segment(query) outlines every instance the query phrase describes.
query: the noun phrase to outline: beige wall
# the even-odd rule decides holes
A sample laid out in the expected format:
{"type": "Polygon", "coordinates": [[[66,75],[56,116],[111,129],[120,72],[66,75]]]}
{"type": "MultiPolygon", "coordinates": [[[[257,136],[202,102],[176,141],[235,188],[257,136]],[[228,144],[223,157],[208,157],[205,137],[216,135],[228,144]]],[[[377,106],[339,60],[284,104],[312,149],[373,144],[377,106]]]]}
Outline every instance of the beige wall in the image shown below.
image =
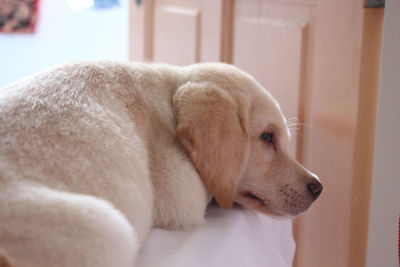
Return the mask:
{"type": "Polygon", "coordinates": [[[400,0],[387,0],[385,10],[383,41],[383,52],[380,89],[375,156],[374,171],[372,186],[372,194],[370,212],[370,220],[368,242],[367,267],[375,267],[379,266],[392,267],[398,266],[398,217],[400,213],[400,158],[399,154],[400,148],[400,45],[400,0]]]}

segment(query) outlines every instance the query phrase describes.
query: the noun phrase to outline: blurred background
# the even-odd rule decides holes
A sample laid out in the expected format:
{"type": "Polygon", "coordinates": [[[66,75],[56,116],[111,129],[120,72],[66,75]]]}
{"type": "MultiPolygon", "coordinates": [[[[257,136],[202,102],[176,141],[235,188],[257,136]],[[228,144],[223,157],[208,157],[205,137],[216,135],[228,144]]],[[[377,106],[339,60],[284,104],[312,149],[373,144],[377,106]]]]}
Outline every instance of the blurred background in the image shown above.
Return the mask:
{"type": "MultiPolygon", "coordinates": [[[[106,4],[95,6],[95,1],[89,0],[42,0],[38,1],[30,0],[32,4],[37,5],[35,27],[28,25],[26,30],[18,28],[13,31],[11,27],[5,27],[11,24],[15,18],[6,20],[7,15],[1,15],[3,23],[3,31],[0,35],[0,87],[4,87],[17,79],[63,62],[78,60],[87,60],[106,59],[128,61],[129,41],[129,15],[128,0],[110,1],[106,4]],[[9,31],[4,33],[5,28],[9,31]]],[[[0,12],[5,9],[8,1],[8,10],[13,10],[14,4],[21,1],[7,0],[0,0],[0,12]]],[[[18,14],[17,10],[9,13],[18,14]]],[[[99,3],[108,1],[96,1],[99,3]]]]}
{"type": "Polygon", "coordinates": [[[324,185],[324,191],[320,198],[307,213],[294,221],[293,226],[297,247],[293,267],[357,267],[398,266],[400,191],[398,155],[400,130],[399,116],[400,49],[400,2],[396,0],[321,0],[107,0],[25,0],[25,7],[13,12],[9,10],[17,0],[0,0],[0,88],[24,76],[65,61],[105,59],[124,61],[149,61],[183,65],[199,62],[220,61],[234,64],[251,74],[276,97],[289,120],[298,123],[293,136],[291,152],[296,158],[320,177],[324,185]]]}

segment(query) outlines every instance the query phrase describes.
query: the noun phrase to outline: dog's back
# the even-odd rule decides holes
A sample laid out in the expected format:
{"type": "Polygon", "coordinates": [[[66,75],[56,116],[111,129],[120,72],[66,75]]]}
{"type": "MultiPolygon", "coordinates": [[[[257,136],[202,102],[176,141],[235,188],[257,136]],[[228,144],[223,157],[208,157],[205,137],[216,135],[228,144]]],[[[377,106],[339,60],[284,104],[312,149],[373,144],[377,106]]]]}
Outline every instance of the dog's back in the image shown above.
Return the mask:
{"type": "Polygon", "coordinates": [[[152,195],[144,143],[138,135],[134,121],[129,117],[125,107],[111,90],[123,92],[120,87],[134,84],[127,66],[123,67],[104,62],[95,64],[73,64],[52,69],[27,78],[12,85],[0,93],[0,221],[0,246],[17,261],[27,266],[129,266],[133,261],[133,253],[151,226],[152,195]],[[95,259],[94,255],[104,255],[95,259]],[[57,247],[64,249],[57,251],[57,247]]]}

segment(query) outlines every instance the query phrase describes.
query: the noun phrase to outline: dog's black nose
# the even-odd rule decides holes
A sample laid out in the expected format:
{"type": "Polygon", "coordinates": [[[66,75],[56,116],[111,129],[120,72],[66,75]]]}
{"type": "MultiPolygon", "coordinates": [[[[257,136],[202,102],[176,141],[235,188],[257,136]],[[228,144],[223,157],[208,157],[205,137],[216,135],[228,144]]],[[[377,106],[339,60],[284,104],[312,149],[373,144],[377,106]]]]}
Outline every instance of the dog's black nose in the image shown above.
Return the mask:
{"type": "Polygon", "coordinates": [[[321,193],[323,189],[322,185],[318,180],[314,179],[314,180],[308,183],[307,182],[307,187],[312,196],[313,200],[316,200],[321,193]]]}

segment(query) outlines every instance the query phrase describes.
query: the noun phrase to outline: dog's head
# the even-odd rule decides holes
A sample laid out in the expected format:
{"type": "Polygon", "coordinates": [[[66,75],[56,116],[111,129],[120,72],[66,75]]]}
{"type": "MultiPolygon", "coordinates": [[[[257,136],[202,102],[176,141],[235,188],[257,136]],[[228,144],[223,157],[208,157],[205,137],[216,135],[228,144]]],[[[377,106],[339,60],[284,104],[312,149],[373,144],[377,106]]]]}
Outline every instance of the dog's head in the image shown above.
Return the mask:
{"type": "Polygon", "coordinates": [[[187,68],[188,82],[176,90],[173,99],[173,105],[176,122],[176,133],[182,144],[188,152],[202,179],[221,207],[228,208],[235,202],[245,207],[256,210],[275,217],[290,217],[295,216],[306,210],[322,191],[322,186],[317,177],[307,170],[288,154],[287,149],[290,135],[287,123],[277,103],[269,93],[250,76],[234,67],[223,64],[198,64],[187,68]]]}

